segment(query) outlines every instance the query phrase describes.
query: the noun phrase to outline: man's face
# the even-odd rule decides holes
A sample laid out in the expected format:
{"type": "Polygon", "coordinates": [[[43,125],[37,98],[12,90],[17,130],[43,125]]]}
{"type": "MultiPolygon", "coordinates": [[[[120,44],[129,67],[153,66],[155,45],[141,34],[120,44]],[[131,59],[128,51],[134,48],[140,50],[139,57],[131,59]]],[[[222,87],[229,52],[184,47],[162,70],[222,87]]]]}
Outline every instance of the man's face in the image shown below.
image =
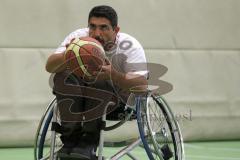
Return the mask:
{"type": "Polygon", "coordinates": [[[88,24],[89,30],[89,36],[96,39],[97,40],[104,46],[109,42],[114,42],[117,34],[119,30],[119,27],[117,26],[113,28],[109,20],[103,17],[91,17],[89,20],[88,24]]]}

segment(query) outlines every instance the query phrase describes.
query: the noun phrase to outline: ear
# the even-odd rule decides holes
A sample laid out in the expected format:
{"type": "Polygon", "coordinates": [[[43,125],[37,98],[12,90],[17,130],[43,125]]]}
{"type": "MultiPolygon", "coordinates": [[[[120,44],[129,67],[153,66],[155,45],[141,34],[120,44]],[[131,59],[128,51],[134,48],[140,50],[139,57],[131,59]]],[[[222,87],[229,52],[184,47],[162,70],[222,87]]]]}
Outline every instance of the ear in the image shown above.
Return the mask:
{"type": "Polygon", "coordinates": [[[120,31],[120,27],[118,26],[117,25],[114,29],[114,31],[116,34],[120,31]]]}

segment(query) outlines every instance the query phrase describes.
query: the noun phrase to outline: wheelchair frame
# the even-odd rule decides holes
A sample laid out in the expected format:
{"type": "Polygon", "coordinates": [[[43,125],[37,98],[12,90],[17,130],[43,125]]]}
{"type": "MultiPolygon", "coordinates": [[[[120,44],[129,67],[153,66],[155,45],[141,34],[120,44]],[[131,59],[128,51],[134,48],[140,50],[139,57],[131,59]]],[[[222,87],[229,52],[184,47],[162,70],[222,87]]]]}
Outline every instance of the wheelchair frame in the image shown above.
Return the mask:
{"type": "MultiPolygon", "coordinates": [[[[109,160],[117,160],[121,158],[126,155],[133,160],[139,160],[134,156],[129,152],[136,147],[142,144],[150,160],[184,160],[184,149],[182,137],[178,124],[174,117],[173,113],[163,97],[153,94],[149,92],[147,96],[136,96],[137,123],[139,131],[140,137],[136,140],[122,149],[114,155],[109,158],[109,160]],[[161,115],[157,115],[156,119],[152,119],[151,114],[149,110],[151,109],[150,100],[152,100],[155,104],[157,113],[161,113],[161,115]],[[157,126],[162,125],[166,125],[153,132],[155,124],[158,120],[159,122],[157,126]],[[161,118],[164,118],[163,123],[161,118]]],[[[56,99],[53,99],[47,108],[45,112],[40,121],[39,126],[37,130],[35,141],[34,152],[34,156],[35,160],[52,160],[57,159],[56,154],[58,150],[55,148],[56,142],[56,131],[51,131],[50,152],[43,156],[44,148],[46,144],[46,137],[49,131],[52,122],[57,122],[57,110],[56,99]]],[[[98,160],[103,160],[103,154],[104,142],[103,131],[111,130],[116,128],[128,121],[132,114],[132,112],[129,112],[125,119],[112,126],[106,127],[100,131],[100,138],[98,150],[98,160]]],[[[102,118],[103,121],[106,121],[106,113],[102,118]]],[[[109,102],[104,111],[106,111],[109,104],[109,102]]],[[[155,113],[153,112],[153,113],[155,117],[155,113]]]]}

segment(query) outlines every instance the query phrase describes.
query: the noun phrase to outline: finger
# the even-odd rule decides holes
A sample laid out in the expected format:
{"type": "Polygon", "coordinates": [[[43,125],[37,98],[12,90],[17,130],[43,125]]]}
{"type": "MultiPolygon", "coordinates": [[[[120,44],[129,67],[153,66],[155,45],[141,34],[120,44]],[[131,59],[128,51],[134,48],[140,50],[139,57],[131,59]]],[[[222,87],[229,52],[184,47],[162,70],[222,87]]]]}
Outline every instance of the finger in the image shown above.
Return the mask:
{"type": "Polygon", "coordinates": [[[103,75],[104,73],[105,72],[95,71],[91,74],[94,76],[98,76],[96,75],[100,76],[98,75],[103,75]]]}
{"type": "Polygon", "coordinates": [[[105,70],[106,66],[109,66],[107,65],[98,65],[97,69],[98,71],[102,70],[103,67],[105,70]]]}
{"type": "Polygon", "coordinates": [[[106,58],[105,61],[106,65],[110,65],[112,63],[109,61],[110,60],[106,58]]]}
{"type": "Polygon", "coordinates": [[[106,73],[104,72],[110,72],[111,70],[111,65],[104,65],[106,66],[102,66],[101,71],[102,72],[106,73]]]}
{"type": "Polygon", "coordinates": [[[70,40],[71,41],[64,46],[67,48],[68,48],[71,43],[76,39],[74,38],[70,40]]]}
{"type": "Polygon", "coordinates": [[[104,66],[99,66],[100,70],[106,70],[107,69],[107,65],[102,65],[104,66]]]}

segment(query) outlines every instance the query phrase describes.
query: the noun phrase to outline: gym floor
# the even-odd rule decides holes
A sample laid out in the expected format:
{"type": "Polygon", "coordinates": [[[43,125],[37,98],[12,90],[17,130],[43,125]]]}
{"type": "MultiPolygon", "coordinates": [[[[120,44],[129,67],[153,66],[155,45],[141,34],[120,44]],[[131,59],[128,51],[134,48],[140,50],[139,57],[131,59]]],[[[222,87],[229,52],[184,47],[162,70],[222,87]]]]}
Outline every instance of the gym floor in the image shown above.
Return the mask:
{"type": "MultiPolygon", "coordinates": [[[[186,160],[240,160],[240,141],[222,141],[218,142],[216,141],[214,142],[199,142],[185,143],[185,152],[186,160]]],[[[33,160],[33,148],[0,148],[0,160],[33,160]]],[[[142,157],[141,160],[147,160],[147,158],[144,150],[140,148],[136,148],[132,153],[137,157],[142,157]]],[[[116,147],[106,147],[105,150],[105,155],[108,156],[112,155],[117,152],[120,148],[116,147]]],[[[121,159],[124,160],[129,160],[128,156],[121,159]]]]}

